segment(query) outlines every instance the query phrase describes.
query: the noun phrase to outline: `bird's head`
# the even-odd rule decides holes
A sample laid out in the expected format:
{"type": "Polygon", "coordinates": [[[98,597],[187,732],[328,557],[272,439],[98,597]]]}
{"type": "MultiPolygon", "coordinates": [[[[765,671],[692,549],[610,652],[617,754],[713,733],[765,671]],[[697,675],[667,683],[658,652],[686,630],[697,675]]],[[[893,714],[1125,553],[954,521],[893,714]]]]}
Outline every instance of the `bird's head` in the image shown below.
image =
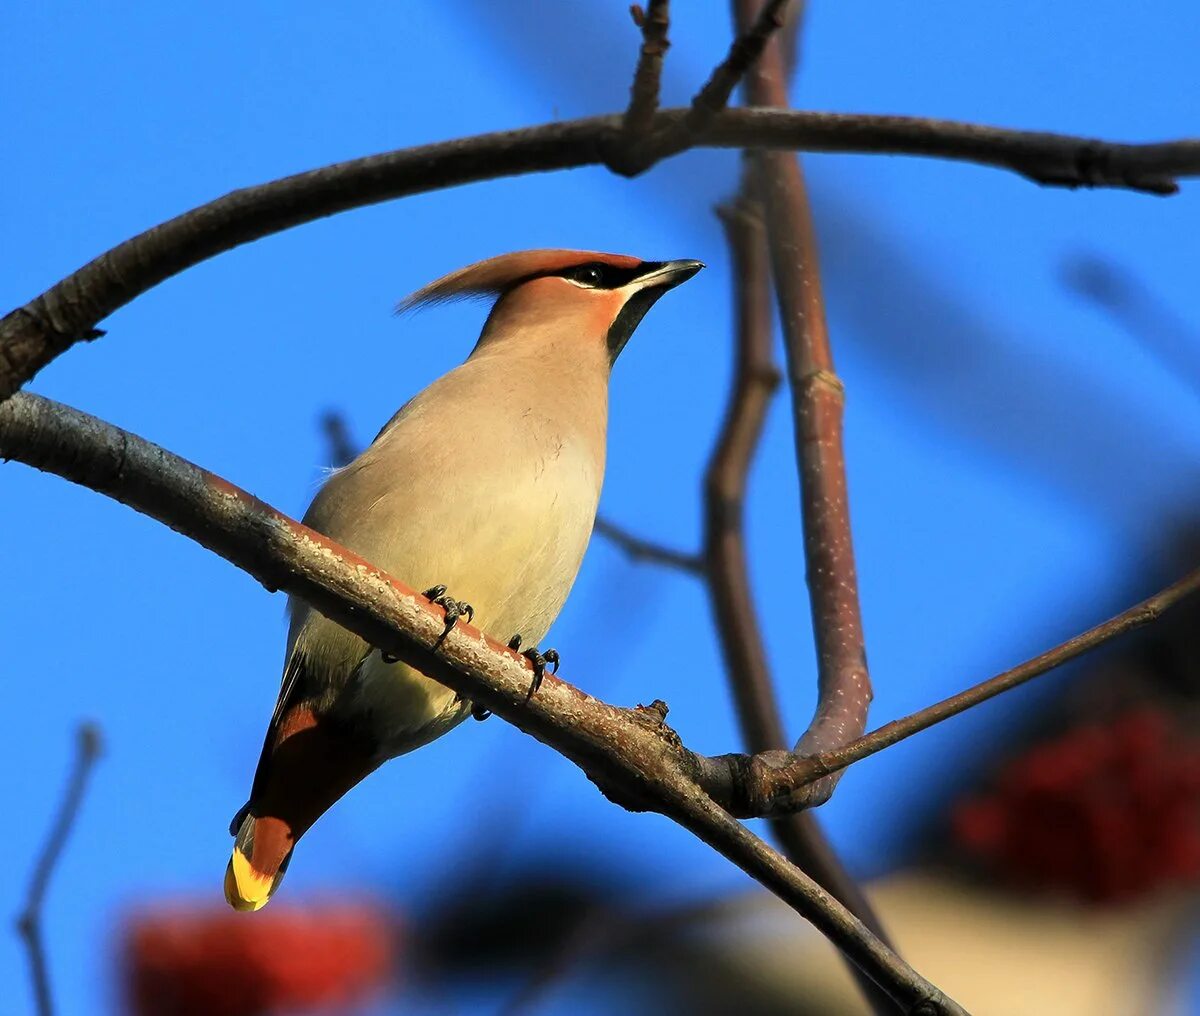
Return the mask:
{"type": "Polygon", "coordinates": [[[704,265],[697,260],[645,261],[629,256],[587,251],[544,249],[510,253],[481,261],[444,276],[408,297],[397,308],[401,312],[433,303],[474,296],[498,297],[476,348],[491,347],[499,343],[534,343],[549,339],[560,341],[565,337],[602,349],[609,364],[615,361],[646,312],[665,292],[695,275],[704,265]]]}

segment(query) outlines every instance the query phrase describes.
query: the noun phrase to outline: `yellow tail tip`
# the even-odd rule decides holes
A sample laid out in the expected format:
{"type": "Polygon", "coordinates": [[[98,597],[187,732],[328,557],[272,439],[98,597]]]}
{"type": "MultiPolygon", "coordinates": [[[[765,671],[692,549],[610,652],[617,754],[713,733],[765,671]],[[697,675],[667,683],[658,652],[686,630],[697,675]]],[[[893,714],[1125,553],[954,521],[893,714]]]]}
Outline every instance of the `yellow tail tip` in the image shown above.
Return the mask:
{"type": "Polygon", "coordinates": [[[224,891],[227,902],[238,912],[254,912],[265,906],[273,892],[277,881],[274,877],[257,872],[252,866],[241,850],[235,847],[226,871],[224,882],[224,891]]]}

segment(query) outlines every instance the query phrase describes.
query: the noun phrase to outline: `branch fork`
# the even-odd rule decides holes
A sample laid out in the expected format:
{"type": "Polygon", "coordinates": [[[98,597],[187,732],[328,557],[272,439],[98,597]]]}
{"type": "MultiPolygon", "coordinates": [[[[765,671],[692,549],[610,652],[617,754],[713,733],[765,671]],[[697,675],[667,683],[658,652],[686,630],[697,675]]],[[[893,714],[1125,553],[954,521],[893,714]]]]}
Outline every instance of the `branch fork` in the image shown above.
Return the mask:
{"type": "Polygon", "coordinates": [[[631,8],[634,21],[642,31],[643,41],[631,91],[631,100],[624,118],[622,131],[610,146],[605,161],[612,171],[627,177],[639,175],[663,159],[691,147],[695,140],[727,106],[737,85],[761,55],[772,37],[784,25],[784,12],[791,0],[767,0],[754,24],[744,33],[735,38],[725,58],[693,98],[685,116],[666,126],[656,126],[654,115],[658,107],[663,58],[669,46],[669,0],[651,0],[645,13],[637,4],[631,8]]]}

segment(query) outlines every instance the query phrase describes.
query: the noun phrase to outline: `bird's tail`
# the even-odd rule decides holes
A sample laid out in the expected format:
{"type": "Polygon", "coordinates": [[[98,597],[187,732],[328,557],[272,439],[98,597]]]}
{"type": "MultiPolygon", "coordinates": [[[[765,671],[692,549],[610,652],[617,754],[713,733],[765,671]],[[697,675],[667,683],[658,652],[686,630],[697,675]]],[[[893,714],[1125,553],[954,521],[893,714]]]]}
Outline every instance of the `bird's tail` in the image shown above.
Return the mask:
{"type": "Polygon", "coordinates": [[[291,858],[294,846],[291,829],[284,821],[273,816],[258,817],[247,811],[237,831],[235,842],[224,880],[224,891],[227,902],[237,911],[256,911],[264,907],[281,883],[291,858]]]}
{"type": "Polygon", "coordinates": [[[297,841],[327,809],[383,761],[368,738],[327,719],[319,719],[308,704],[289,707],[285,704],[268,734],[248,804],[234,819],[231,830],[236,839],[224,880],[225,899],[238,911],[254,911],[264,907],[280,885],[297,841]]]}

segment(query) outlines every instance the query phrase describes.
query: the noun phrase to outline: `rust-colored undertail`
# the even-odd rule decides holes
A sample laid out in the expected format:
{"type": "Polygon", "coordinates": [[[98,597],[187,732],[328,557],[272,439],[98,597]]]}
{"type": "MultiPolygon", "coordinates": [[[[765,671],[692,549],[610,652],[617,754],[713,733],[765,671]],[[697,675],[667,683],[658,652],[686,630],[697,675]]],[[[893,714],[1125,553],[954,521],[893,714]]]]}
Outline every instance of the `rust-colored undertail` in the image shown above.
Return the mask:
{"type": "Polygon", "coordinates": [[[316,717],[308,703],[285,710],[264,747],[250,800],[242,813],[224,883],[226,900],[238,911],[254,911],[263,908],[280,885],[297,841],[325,811],[380,764],[360,742],[323,718],[316,717]]]}

